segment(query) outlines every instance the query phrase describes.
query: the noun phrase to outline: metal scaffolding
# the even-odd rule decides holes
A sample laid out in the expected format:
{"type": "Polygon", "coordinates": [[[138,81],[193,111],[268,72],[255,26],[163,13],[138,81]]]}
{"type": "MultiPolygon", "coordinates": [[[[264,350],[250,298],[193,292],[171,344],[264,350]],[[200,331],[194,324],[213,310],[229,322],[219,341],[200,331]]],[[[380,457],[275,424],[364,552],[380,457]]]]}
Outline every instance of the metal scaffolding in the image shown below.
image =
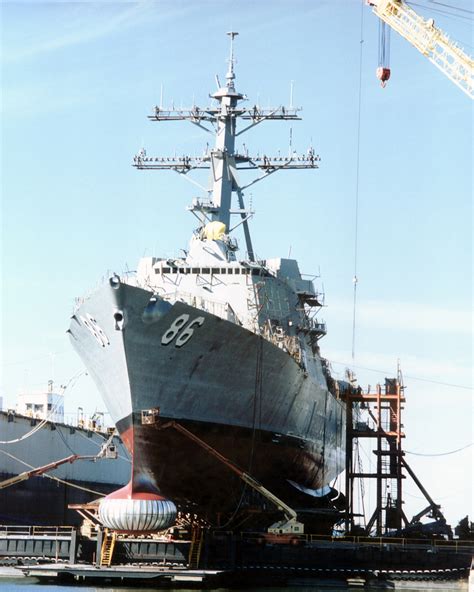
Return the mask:
{"type": "Polygon", "coordinates": [[[405,436],[402,421],[402,412],[405,403],[404,388],[400,368],[396,378],[385,378],[384,386],[377,384],[373,392],[370,387],[364,393],[360,387],[349,389],[345,395],[347,419],[346,430],[346,489],[347,505],[345,523],[346,533],[354,530],[354,517],[361,514],[355,514],[355,497],[354,493],[356,480],[370,479],[375,481],[376,495],[375,507],[365,527],[366,534],[380,536],[395,532],[399,533],[403,530],[407,533],[424,530],[420,520],[427,515],[435,520],[432,532],[450,535],[451,531],[442,513],[439,505],[435,503],[405,459],[402,443],[405,436]],[[403,493],[402,489],[405,473],[410,477],[428,502],[426,507],[408,520],[403,509],[403,493]],[[364,472],[357,461],[359,439],[374,439],[374,447],[372,451],[376,458],[376,472],[364,472]]]}
{"type": "Polygon", "coordinates": [[[374,479],[376,483],[376,506],[366,528],[369,534],[375,525],[375,535],[380,536],[390,530],[401,530],[402,523],[409,524],[402,507],[402,482],[404,478],[402,471],[402,459],[404,454],[402,448],[402,440],[405,436],[402,431],[401,414],[405,400],[400,376],[392,379],[386,378],[384,386],[377,385],[374,392],[369,391],[365,393],[360,388],[351,390],[347,397],[347,445],[346,468],[346,492],[348,504],[348,511],[346,519],[346,530],[353,530],[354,490],[355,479],[374,479]],[[372,439],[376,440],[376,445],[373,451],[376,456],[376,473],[364,472],[356,469],[354,445],[359,438],[372,439]],[[360,421],[363,410],[367,412],[368,421],[360,421]]]}

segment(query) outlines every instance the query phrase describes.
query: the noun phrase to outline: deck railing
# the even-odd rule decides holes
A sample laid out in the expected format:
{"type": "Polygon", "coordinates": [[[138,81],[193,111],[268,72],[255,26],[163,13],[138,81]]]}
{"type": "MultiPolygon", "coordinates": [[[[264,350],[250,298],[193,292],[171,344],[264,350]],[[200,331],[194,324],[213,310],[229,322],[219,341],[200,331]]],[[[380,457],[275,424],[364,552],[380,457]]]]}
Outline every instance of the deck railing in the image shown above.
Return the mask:
{"type": "MultiPolygon", "coordinates": [[[[393,547],[410,548],[429,548],[459,552],[474,551],[474,541],[456,539],[452,540],[438,539],[430,539],[398,537],[379,537],[357,536],[337,536],[310,534],[270,535],[260,532],[242,532],[237,536],[247,541],[258,543],[273,543],[277,544],[287,542],[294,544],[299,543],[310,543],[330,546],[334,544],[352,546],[350,545],[361,546],[393,547]]],[[[215,538],[232,536],[232,532],[226,532],[218,531],[212,534],[215,538]]]]}

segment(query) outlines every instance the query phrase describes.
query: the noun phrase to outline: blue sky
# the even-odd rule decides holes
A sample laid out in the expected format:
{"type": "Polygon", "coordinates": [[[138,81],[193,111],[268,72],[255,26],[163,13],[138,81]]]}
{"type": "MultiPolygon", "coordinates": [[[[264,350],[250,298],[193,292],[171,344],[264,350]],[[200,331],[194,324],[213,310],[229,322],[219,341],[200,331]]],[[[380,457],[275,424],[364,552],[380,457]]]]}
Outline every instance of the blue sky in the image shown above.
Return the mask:
{"type": "MultiPolygon", "coordinates": [[[[328,334],[320,346],[339,377],[351,362],[358,99],[361,2],[357,1],[187,1],[175,2],[1,2],[2,94],[1,190],[2,194],[2,375],[0,394],[11,407],[19,390],[43,388],[51,376],[62,385],[83,368],[65,336],[74,300],[88,291],[109,271],[133,270],[142,255],[172,256],[187,245],[195,220],[184,210],[197,190],[173,173],[138,172],[130,166],[133,154],[143,145],[151,155],[200,154],[210,138],[188,123],[156,124],[145,119],[164,91],[164,105],[207,105],[218,73],[223,80],[228,52],[227,30],[236,30],[237,88],[262,106],[288,104],[292,80],[294,103],[303,107],[303,121],[292,125],[293,147],[304,152],[311,143],[322,158],[320,171],[283,172],[252,188],[250,197],[256,213],[250,227],[259,257],[287,256],[290,249],[305,274],[321,274],[327,305],[322,314],[328,325],[328,334]]],[[[472,116],[472,102],[408,43],[392,33],[391,54],[392,79],[384,90],[376,79],[378,19],[364,6],[359,186],[358,283],[355,366],[361,385],[373,384],[394,373],[399,358],[405,375],[407,406],[405,410],[406,450],[432,454],[458,449],[472,442],[472,116]]],[[[471,447],[454,455],[426,457],[407,455],[408,460],[453,523],[471,511],[472,455],[471,447]]],[[[418,1],[420,13],[429,16],[472,54],[473,46],[470,3],[460,0],[452,3],[466,12],[448,9],[427,0],[418,1]]],[[[276,123],[260,126],[242,138],[251,153],[288,151],[289,125],[276,123]]],[[[91,380],[85,375],[66,394],[66,406],[72,414],[80,404],[90,413],[104,408],[91,380]]],[[[406,512],[413,513],[424,507],[415,486],[407,483],[406,512]]]]}

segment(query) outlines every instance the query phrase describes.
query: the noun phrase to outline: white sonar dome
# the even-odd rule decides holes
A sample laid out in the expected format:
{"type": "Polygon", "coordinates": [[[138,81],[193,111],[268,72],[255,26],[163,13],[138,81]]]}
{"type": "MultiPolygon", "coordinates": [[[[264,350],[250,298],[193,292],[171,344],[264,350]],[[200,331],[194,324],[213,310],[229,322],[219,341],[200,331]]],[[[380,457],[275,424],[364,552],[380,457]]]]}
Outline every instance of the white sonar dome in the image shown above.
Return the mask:
{"type": "Polygon", "coordinates": [[[174,503],[170,500],[128,499],[105,498],[100,501],[98,515],[100,522],[106,527],[115,530],[141,532],[147,532],[165,530],[174,524],[176,519],[177,509],[174,503]]]}

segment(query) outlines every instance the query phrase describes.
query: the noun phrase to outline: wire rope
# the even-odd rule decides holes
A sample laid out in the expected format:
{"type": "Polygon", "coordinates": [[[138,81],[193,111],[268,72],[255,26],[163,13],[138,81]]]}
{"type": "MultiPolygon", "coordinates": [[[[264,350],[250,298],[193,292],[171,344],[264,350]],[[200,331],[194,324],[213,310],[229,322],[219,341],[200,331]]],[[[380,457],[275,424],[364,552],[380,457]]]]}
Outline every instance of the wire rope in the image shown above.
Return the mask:
{"type": "Polygon", "coordinates": [[[450,4],[443,3],[436,0],[429,0],[430,4],[434,4],[439,5],[445,7],[451,8],[458,11],[463,12],[470,14],[474,14],[474,11],[463,8],[450,4]]]}
{"type": "Polygon", "coordinates": [[[3,441],[0,441],[0,444],[11,444],[20,442],[28,438],[38,431],[47,423],[47,419],[44,419],[31,430],[25,434],[21,437],[16,439],[3,441]]]}
{"type": "Polygon", "coordinates": [[[62,432],[61,428],[60,428],[56,430],[64,444],[69,450],[71,452],[74,454],[77,454],[77,452],[71,448],[62,432]]]}
{"type": "Polygon", "coordinates": [[[360,167],[360,146],[361,124],[362,87],[363,46],[364,2],[361,0],[360,31],[359,71],[358,107],[357,132],[356,170],[356,179],[354,223],[355,227],[354,234],[354,264],[353,287],[353,311],[352,334],[352,360],[354,363],[355,355],[356,316],[357,292],[357,285],[358,281],[357,274],[358,246],[358,227],[359,193],[360,167]]]}
{"type": "Polygon", "coordinates": [[[469,20],[473,17],[465,16],[459,13],[461,12],[467,15],[473,15],[474,11],[439,2],[433,2],[432,0],[428,0],[428,4],[423,4],[419,2],[413,2],[409,0],[405,3],[409,5],[414,5],[427,10],[431,12],[435,12],[451,17],[464,19],[469,20]],[[436,8],[436,6],[440,6],[443,8],[436,8]]]}
{"type": "MultiPolygon", "coordinates": [[[[468,27],[472,28],[473,17],[448,12],[428,6],[416,3],[417,2],[408,2],[407,4],[411,7],[418,7],[429,10],[430,12],[439,15],[446,20],[454,23],[461,24],[468,27]]],[[[470,43],[463,39],[457,36],[456,37],[451,34],[449,36],[451,40],[462,46],[467,47],[473,48],[471,35],[470,43]]]]}
{"type": "Polygon", "coordinates": [[[430,457],[438,457],[450,455],[464,450],[471,447],[474,443],[472,442],[460,448],[451,451],[439,453],[421,453],[409,451],[405,451],[406,454],[409,454],[417,456],[430,457]]]}
{"type": "MultiPolygon", "coordinates": [[[[251,474],[253,465],[257,427],[257,418],[258,416],[261,429],[262,411],[262,401],[263,353],[263,338],[257,335],[256,369],[255,372],[255,385],[253,397],[253,406],[252,413],[253,417],[252,424],[253,424],[252,431],[251,447],[247,473],[251,474]]],[[[231,524],[237,515],[243,503],[247,489],[247,483],[244,482],[239,500],[230,517],[225,524],[215,527],[217,531],[225,528],[231,524]]]]}
{"type": "Polygon", "coordinates": [[[322,478],[322,483],[324,487],[326,478],[325,474],[326,472],[326,443],[327,421],[327,410],[329,391],[325,389],[324,417],[323,430],[323,440],[321,456],[322,478]]]}
{"type": "Polygon", "coordinates": [[[48,474],[47,473],[43,476],[50,479],[71,487],[84,491],[97,495],[101,497],[105,497],[107,494],[102,493],[104,492],[99,492],[86,487],[82,486],[76,484],[59,478],[48,474]]]}
{"type": "MultiPolygon", "coordinates": [[[[360,502],[363,518],[364,528],[367,524],[366,520],[365,499],[365,490],[364,479],[359,479],[360,498],[360,502]]],[[[358,469],[360,473],[363,473],[363,466],[362,459],[360,453],[360,448],[359,443],[360,442],[356,441],[356,447],[357,459],[358,469]]]]}
{"type": "MultiPolygon", "coordinates": [[[[418,377],[411,375],[403,375],[408,379],[420,381],[449,387],[462,389],[467,390],[473,390],[472,386],[461,385],[453,383],[451,383],[418,377]]],[[[353,365],[354,368],[373,372],[386,375],[387,376],[392,373],[385,370],[371,368],[357,365],[353,365]]],[[[327,360],[333,364],[336,364],[346,366],[346,367],[350,365],[348,362],[344,362],[333,360],[327,360]]]]}
{"type": "MultiPolygon", "coordinates": [[[[45,473],[41,476],[57,481],[71,487],[78,489],[104,497],[106,494],[91,489],[83,486],[78,485],[73,483],[59,478],[48,474],[49,473],[45,473]]],[[[28,463],[1,449],[0,448],[0,452],[8,456],[14,460],[18,462],[31,469],[36,469],[28,463]]]]}
{"type": "Polygon", "coordinates": [[[390,65],[390,37],[391,27],[384,22],[383,20],[379,19],[379,52],[378,65],[379,67],[388,68],[390,65]]]}

